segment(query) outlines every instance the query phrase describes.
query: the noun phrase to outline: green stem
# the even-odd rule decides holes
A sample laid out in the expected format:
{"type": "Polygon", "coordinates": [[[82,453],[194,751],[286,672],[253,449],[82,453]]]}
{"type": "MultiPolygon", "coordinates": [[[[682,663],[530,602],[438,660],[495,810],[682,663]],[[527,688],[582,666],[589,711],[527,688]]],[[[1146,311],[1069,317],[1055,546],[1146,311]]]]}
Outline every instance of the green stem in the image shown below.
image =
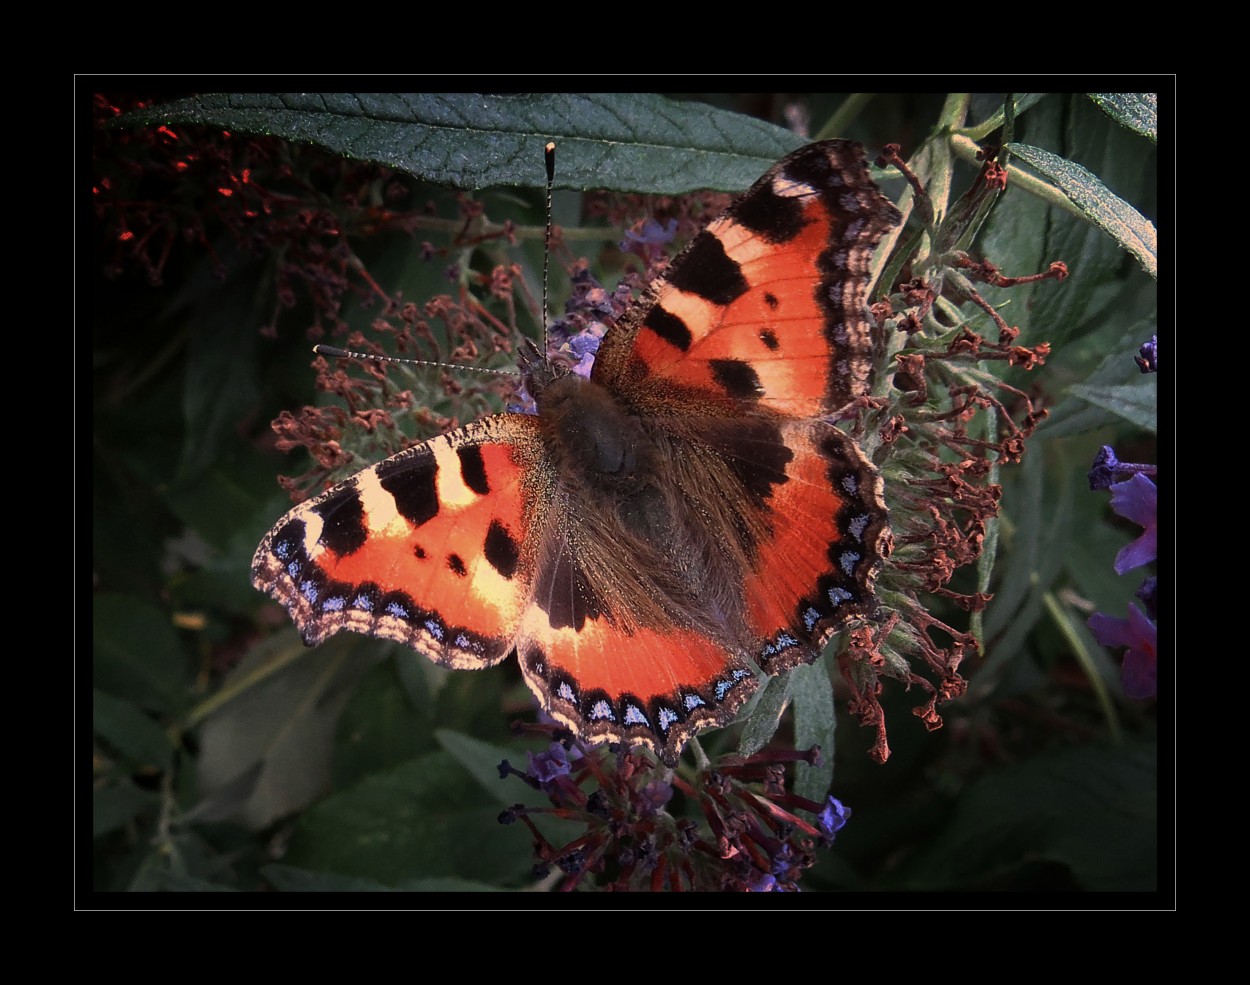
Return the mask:
{"type": "MultiPolygon", "coordinates": [[[[1060,208],[1085,221],[1089,220],[1060,189],[1012,165],[1007,165],[1008,187],[1016,187],[1060,208]]],[[[968,137],[952,133],[949,144],[958,157],[979,167],[981,163],[975,158],[981,146],[968,137]]]]}
{"type": "Polygon", "coordinates": [[[1070,614],[1060,606],[1059,601],[1051,591],[1045,591],[1043,601],[1049,614],[1071,649],[1074,656],[1081,666],[1090,682],[1107,723],[1113,739],[1117,744],[1123,740],[1115,707],[1108,689],[1080,635],[1071,624],[1070,614]]]}
{"type": "Polygon", "coordinates": [[[220,690],[199,703],[189,711],[182,726],[183,730],[190,731],[220,708],[235,698],[261,683],[291,663],[305,655],[308,651],[303,646],[292,643],[285,647],[271,659],[267,660],[247,673],[227,680],[220,690]]]}
{"type": "Polygon", "coordinates": [[[939,114],[937,126],[938,130],[951,130],[960,128],[964,125],[971,102],[971,93],[949,93],[939,114]]]}
{"type": "Polygon", "coordinates": [[[871,93],[851,93],[842,103],[813,138],[815,140],[821,140],[843,135],[851,122],[871,100],[875,94],[871,93]]]}

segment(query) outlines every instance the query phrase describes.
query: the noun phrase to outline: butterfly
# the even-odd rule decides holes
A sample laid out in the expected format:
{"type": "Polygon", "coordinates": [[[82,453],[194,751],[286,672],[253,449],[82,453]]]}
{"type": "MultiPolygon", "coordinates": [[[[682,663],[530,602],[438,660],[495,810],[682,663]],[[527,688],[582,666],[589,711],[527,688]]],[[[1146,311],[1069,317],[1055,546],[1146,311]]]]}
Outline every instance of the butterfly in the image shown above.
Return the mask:
{"type": "Polygon", "coordinates": [[[873,326],[866,308],[871,258],[881,238],[902,218],[869,178],[860,145],[841,139],[808,144],[783,158],[694,239],[606,332],[588,379],[539,358],[523,369],[538,411],[485,417],[375,464],[285,514],[264,538],[253,559],[252,584],[285,605],[308,646],[346,630],[405,643],[450,669],[484,669],[516,653],[525,680],[546,712],[586,742],[643,744],[672,766],[696,731],[729,722],[767,675],[815,660],[834,631],[875,612],[874,581],[892,542],[881,477],[859,445],[830,419],[870,388],[873,364],[873,326]]]}

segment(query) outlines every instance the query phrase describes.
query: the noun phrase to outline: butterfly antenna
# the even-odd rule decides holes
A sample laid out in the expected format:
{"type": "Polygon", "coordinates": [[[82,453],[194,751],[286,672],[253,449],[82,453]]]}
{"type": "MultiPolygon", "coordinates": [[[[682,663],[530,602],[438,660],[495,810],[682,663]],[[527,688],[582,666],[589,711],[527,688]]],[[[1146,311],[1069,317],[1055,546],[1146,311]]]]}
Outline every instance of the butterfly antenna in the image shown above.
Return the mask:
{"type": "Polygon", "coordinates": [[[552,226],[552,203],[555,166],[555,142],[549,141],[545,146],[546,186],[546,223],[545,228],[542,291],[543,353],[546,353],[548,346],[548,330],[549,312],[548,303],[549,281],[549,264],[551,248],[552,226]]]}
{"type": "Polygon", "coordinates": [[[412,358],[398,357],[342,349],[337,347],[318,343],[313,348],[314,353],[328,357],[347,358],[354,358],[362,360],[429,366],[461,371],[475,372],[513,377],[521,375],[516,371],[497,369],[454,363],[450,363],[412,358]]]}

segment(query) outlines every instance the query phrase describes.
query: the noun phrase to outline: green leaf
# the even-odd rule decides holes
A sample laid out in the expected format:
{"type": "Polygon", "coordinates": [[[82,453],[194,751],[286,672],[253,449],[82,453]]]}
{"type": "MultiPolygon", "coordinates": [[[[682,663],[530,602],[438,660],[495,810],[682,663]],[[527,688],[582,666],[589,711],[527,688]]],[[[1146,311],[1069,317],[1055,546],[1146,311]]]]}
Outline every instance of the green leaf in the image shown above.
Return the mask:
{"type": "Polygon", "coordinates": [[[1137,259],[1151,276],[1157,278],[1157,235],[1154,225],[1134,208],[1111,192],[1094,174],[1082,166],[1039,148],[1013,142],[1009,150],[1056,183],[1087,218],[1106,232],[1137,259]]]}
{"type": "Polygon", "coordinates": [[[1154,375],[1145,375],[1138,384],[1112,386],[1108,385],[1098,386],[1075,384],[1069,388],[1069,393],[1105,410],[1152,434],[1157,434],[1157,384],[1154,375]]]}
{"type": "MultiPolygon", "coordinates": [[[[509,808],[515,804],[523,804],[529,808],[550,809],[551,803],[549,796],[522,783],[513,776],[499,776],[499,764],[508,759],[517,770],[525,771],[525,752],[546,746],[546,741],[538,744],[531,740],[522,743],[519,739],[506,746],[497,745],[450,729],[439,729],[436,733],[439,743],[481,786],[495,803],[509,808]],[[528,751],[525,745],[536,746],[528,751]]],[[[548,814],[536,814],[530,820],[552,844],[562,844],[586,832],[573,820],[554,818],[548,814]]]]}
{"type": "Polygon", "coordinates": [[[376,880],[342,875],[331,872],[319,872],[286,865],[266,865],[260,870],[265,877],[278,891],[293,892],[396,892],[395,887],[376,880]]]}
{"type": "Polygon", "coordinates": [[[97,689],[93,691],[93,727],[95,734],[105,741],[128,761],[132,769],[146,767],[163,770],[170,764],[171,744],[165,730],[132,703],[120,700],[97,689]]]}
{"type": "Polygon", "coordinates": [[[294,866],[379,881],[393,887],[413,878],[458,877],[489,882],[518,881],[524,878],[532,865],[529,831],[519,824],[505,829],[499,823],[500,805],[445,752],[427,754],[388,773],[372,775],[352,789],[333,794],[304,813],[295,826],[285,861],[294,866]]]}
{"type": "MultiPolygon", "coordinates": [[[[1061,209],[1039,197],[1025,193],[1020,186],[1012,183],[985,225],[978,249],[1007,273],[1028,274],[1046,270],[1052,261],[1061,260],[1067,264],[1071,275],[1061,283],[1050,279],[1008,288],[984,287],[983,295],[1002,310],[1003,317],[1022,330],[1022,343],[1031,344],[1046,340],[1060,353],[1068,351],[1068,340],[1082,328],[1089,317],[1109,304],[1110,296],[1124,292],[1124,253],[1113,240],[1073,211],[1061,209]]],[[[1032,144],[1060,147],[1079,137],[1082,147],[1090,148],[1090,158],[1110,167],[1120,158],[1097,153],[1113,127],[1083,99],[1078,102],[1079,110],[1071,110],[1059,96],[1042,101],[1023,122],[1022,129],[1032,144]]],[[[1112,168],[1117,184],[1125,179],[1112,168]]]]}
{"type": "Polygon", "coordinates": [[[127,698],[142,707],[166,713],[173,713],[185,702],[188,684],[187,663],[180,643],[167,615],[155,607],[137,598],[115,594],[101,594],[93,599],[93,682],[95,686],[119,698],[127,698]]]}
{"type": "Polygon", "coordinates": [[[1108,492],[1092,493],[1077,497],[1077,511],[1072,520],[1083,533],[1071,543],[1065,566],[1070,574],[1075,590],[1096,609],[1118,617],[1123,617],[1129,604],[1141,604],[1135,595],[1145,574],[1139,570],[1121,576],[1114,571],[1114,558],[1133,536],[1118,518],[1112,519],[1108,492]]]}
{"type": "Polygon", "coordinates": [[[426,717],[431,716],[436,703],[436,695],[447,676],[453,672],[434,663],[424,656],[405,646],[399,645],[392,649],[392,660],[397,678],[411,705],[426,717]]]}
{"type": "Polygon", "coordinates": [[[521,801],[536,804],[547,804],[546,798],[539,795],[534,799],[527,800],[525,793],[534,794],[533,790],[517,791],[515,784],[500,780],[499,765],[503,760],[518,760],[518,747],[508,748],[485,742],[449,729],[440,729],[437,733],[438,741],[448,754],[455,758],[494,800],[505,807],[521,801]]]}
{"type": "MultiPolygon", "coordinates": [[[[1097,359],[1097,353],[1104,352],[1101,362],[1083,381],[1084,385],[1096,387],[1128,385],[1143,386],[1143,377],[1132,357],[1142,343],[1156,333],[1154,319],[1142,319],[1118,336],[1102,330],[1089,334],[1079,342],[1072,353],[1074,366],[1089,365],[1091,355],[1097,359]]],[[[1085,433],[1112,424],[1118,415],[1094,406],[1069,392],[1051,411],[1036,432],[1036,440],[1045,440],[1085,433]]]]}
{"type": "Polygon", "coordinates": [[[827,664],[822,660],[813,664],[796,667],[791,673],[791,692],[794,710],[795,749],[804,750],[818,744],[821,749],[821,764],[817,766],[797,763],[794,793],[820,803],[829,791],[833,776],[834,744],[836,720],[832,682],[827,664]]]}
{"type": "Polygon", "coordinates": [[[201,730],[201,754],[197,762],[199,785],[205,801],[230,788],[259,764],[260,771],[237,817],[248,828],[258,829],[308,804],[329,787],[337,724],[358,680],[385,651],[367,638],[350,635],[339,636],[313,649],[306,649],[293,631],[286,631],[254,650],[228,678],[201,730]]]}
{"type": "Polygon", "coordinates": [[[456,878],[430,878],[424,879],[405,880],[398,884],[396,889],[407,892],[447,892],[451,893],[470,892],[502,892],[501,888],[482,882],[456,878]]]}
{"type": "Polygon", "coordinates": [[[749,717],[745,719],[738,749],[740,755],[748,757],[761,750],[772,738],[780,724],[780,720],[790,700],[791,674],[781,674],[770,679],[751,712],[749,717]]]}
{"type": "Polygon", "coordinates": [[[128,781],[95,789],[92,795],[92,837],[97,837],[119,828],[143,812],[154,809],[159,803],[158,795],[139,789],[128,781]]]}
{"type": "Polygon", "coordinates": [[[169,873],[170,860],[167,854],[158,847],[148,850],[139,862],[126,888],[129,892],[154,892],[163,889],[169,873]]]}
{"type": "Polygon", "coordinates": [[[237,441],[235,430],[238,421],[254,410],[259,391],[256,366],[259,337],[255,327],[265,319],[258,307],[259,297],[252,282],[248,278],[236,277],[218,286],[210,303],[197,307],[187,320],[188,349],[182,394],[185,423],[185,437],[176,485],[195,483],[206,470],[221,459],[224,445],[237,441]]]}
{"type": "Polygon", "coordinates": [[[181,816],[180,823],[185,825],[222,822],[236,818],[245,811],[256,792],[258,783],[264,770],[264,761],[256,761],[229,780],[205,790],[195,804],[181,816]]]}
{"type": "MultiPolygon", "coordinates": [[[[525,747],[518,741],[507,747],[482,741],[471,736],[448,729],[439,729],[436,734],[438,742],[453,757],[496,803],[509,807],[518,804],[545,809],[550,808],[551,801],[547,794],[523,783],[514,776],[500,777],[499,764],[508,759],[518,770],[525,771],[525,747]]],[[[585,832],[575,821],[558,818],[545,814],[540,814],[531,818],[536,827],[552,843],[564,843],[585,832]]],[[[538,745],[528,741],[525,745],[538,745]]]]}
{"type": "Polygon", "coordinates": [[[1112,699],[1112,687],[1108,682],[1115,677],[1106,673],[1109,668],[1105,652],[1095,641],[1082,616],[1069,604],[1061,601],[1053,594],[1048,592],[1045,596],[1045,604],[1053,622],[1067,644],[1070,653],[1085,672],[1109,728],[1112,740],[1119,742],[1121,735],[1118,715],[1112,699]]]}
{"type": "Polygon", "coordinates": [[[388,770],[435,748],[432,725],[428,717],[414,708],[397,674],[394,660],[385,660],[369,670],[356,688],[340,720],[333,770],[334,787],[348,787],[370,773],[388,770]]]}
{"type": "Polygon", "coordinates": [[[523,94],[519,95],[347,93],[258,93],[203,95],[126,114],[122,124],[203,124],[315,144],[339,155],[388,165],[428,181],[465,189],[507,185],[540,187],[544,182],[543,149],[548,140],[557,142],[556,184],[563,188],[606,188],[618,191],[678,194],[704,188],[732,191],[745,188],[778,158],[803,143],[796,134],[763,121],[692,102],[679,102],[650,94],[523,94]]]}
{"type": "Polygon", "coordinates": [[[1041,859],[1065,865],[1084,888],[1096,891],[1151,891],[1157,887],[1156,754],[1154,743],[1138,740],[1121,746],[1089,745],[1044,752],[1029,761],[983,776],[964,791],[945,830],[916,858],[908,882],[917,888],[946,888],[991,879],[1041,859]]]}
{"type": "Polygon", "coordinates": [[[507,742],[511,735],[509,725],[511,718],[508,709],[508,682],[505,667],[476,672],[447,672],[441,675],[443,680],[438,690],[434,719],[439,726],[492,741],[507,742]]]}
{"type": "Polygon", "coordinates": [[[1157,143],[1157,93],[1089,93],[1090,99],[1109,116],[1117,122],[1157,143]]]}

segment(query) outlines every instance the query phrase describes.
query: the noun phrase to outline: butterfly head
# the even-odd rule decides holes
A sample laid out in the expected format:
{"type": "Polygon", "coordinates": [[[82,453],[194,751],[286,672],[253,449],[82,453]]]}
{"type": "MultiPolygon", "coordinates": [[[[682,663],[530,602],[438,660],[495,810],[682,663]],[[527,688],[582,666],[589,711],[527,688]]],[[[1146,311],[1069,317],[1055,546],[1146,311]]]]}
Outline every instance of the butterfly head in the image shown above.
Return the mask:
{"type": "Polygon", "coordinates": [[[518,405],[514,408],[530,414],[538,413],[538,406],[547,390],[558,380],[569,375],[573,371],[566,363],[552,359],[527,337],[522,344],[519,356],[519,362],[523,382],[518,396],[519,400],[518,405]]]}
{"type": "Polygon", "coordinates": [[[545,353],[533,340],[527,338],[522,342],[519,357],[519,364],[524,381],[519,404],[516,408],[529,413],[536,413],[541,394],[554,382],[567,376],[575,376],[588,379],[607,326],[597,320],[588,320],[584,317],[566,317],[555,320],[548,328],[545,353]]]}

